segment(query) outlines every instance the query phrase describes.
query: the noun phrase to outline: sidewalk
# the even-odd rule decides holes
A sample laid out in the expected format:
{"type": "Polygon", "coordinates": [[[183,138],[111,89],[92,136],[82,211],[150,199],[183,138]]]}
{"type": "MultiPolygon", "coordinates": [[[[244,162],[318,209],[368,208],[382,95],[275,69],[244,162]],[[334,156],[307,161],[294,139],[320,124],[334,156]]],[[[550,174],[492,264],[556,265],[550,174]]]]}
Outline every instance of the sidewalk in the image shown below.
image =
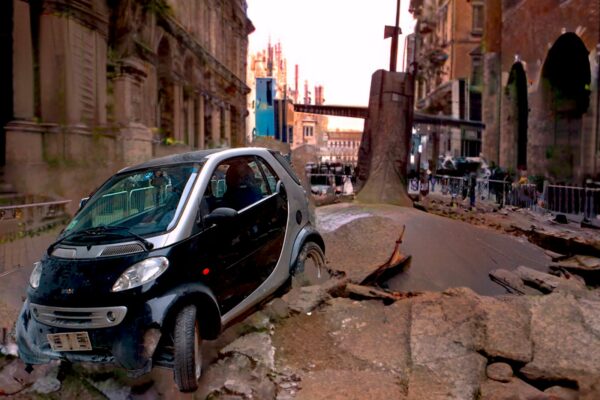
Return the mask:
{"type": "Polygon", "coordinates": [[[56,238],[62,228],[56,228],[37,236],[29,236],[10,242],[0,244],[0,328],[6,328],[11,329],[21,307],[26,294],[29,276],[32,270],[33,263],[40,259],[48,247],[56,238]]]}

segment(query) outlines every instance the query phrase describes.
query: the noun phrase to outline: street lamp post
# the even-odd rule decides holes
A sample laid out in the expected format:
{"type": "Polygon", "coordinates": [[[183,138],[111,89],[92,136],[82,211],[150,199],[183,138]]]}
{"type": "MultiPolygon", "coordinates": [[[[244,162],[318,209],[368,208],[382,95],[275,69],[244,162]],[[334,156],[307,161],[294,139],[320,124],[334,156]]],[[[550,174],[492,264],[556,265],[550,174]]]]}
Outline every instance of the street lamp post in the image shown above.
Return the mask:
{"type": "Polygon", "coordinates": [[[385,26],[384,37],[385,38],[391,37],[392,39],[391,43],[390,68],[390,72],[396,72],[397,67],[398,47],[398,38],[401,33],[401,30],[399,26],[399,21],[401,0],[397,0],[396,18],[394,26],[385,26]]]}

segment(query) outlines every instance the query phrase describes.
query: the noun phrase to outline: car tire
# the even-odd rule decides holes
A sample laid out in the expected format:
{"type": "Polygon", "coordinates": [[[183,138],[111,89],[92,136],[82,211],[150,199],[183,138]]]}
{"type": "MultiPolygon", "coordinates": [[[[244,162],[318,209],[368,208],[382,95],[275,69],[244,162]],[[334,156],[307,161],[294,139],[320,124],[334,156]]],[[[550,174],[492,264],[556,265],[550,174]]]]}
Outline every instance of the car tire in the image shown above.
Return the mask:
{"type": "Polygon", "coordinates": [[[322,249],[316,242],[308,241],[303,246],[299,254],[292,270],[292,287],[307,286],[321,283],[329,279],[330,275],[328,270],[326,267],[326,260],[322,249]]]}
{"type": "Polygon", "coordinates": [[[200,335],[198,322],[196,317],[197,311],[196,306],[192,305],[188,305],[181,310],[176,318],[174,332],[174,379],[178,387],[181,392],[194,392],[198,387],[198,381],[201,375],[201,371],[202,359],[200,350],[202,341],[200,335]]]}

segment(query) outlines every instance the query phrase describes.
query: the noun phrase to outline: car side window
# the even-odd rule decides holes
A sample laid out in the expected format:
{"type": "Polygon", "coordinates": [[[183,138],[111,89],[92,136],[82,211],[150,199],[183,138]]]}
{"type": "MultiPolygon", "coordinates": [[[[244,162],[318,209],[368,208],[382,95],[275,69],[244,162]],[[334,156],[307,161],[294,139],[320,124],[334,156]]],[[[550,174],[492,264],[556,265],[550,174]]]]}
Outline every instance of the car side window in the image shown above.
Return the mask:
{"type": "Polygon", "coordinates": [[[261,158],[257,157],[257,161],[261,168],[264,173],[270,193],[275,193],[276,191],[277,181],[280,180],[269,164],[261,158]]]}
{"type": "Polygon", "coordinates": [[[220,207],[225,207],[232,208],[239,211],[269,195],[271,191],[259,166],[255,157],[247,156],[249,157],[235,157],[224,161],[218,165],[211,175],[210,182],[203,195],[200,206],[202,215],[207,214],[220,207]]]}

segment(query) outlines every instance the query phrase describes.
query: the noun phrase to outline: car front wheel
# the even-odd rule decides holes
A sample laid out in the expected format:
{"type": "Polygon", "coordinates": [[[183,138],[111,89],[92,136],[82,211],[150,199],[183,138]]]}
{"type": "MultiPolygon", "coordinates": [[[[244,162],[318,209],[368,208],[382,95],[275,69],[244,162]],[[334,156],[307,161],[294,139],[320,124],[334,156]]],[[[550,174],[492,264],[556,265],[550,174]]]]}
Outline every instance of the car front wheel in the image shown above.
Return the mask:
{"type": "Polygon", "coordinates": [[[197,318],[197,308],[193,305],[188,305],[182,309],[176,317],[174,333],[174,378],[178,387],[181,392],[194,392],[198,387],[198,381],[201,375],[201,366],[202,360],[200,348],[202,340],[200,334],[197,318]]]}
{"type": "Polygon", "coordinates": [[[320,246],[316,242],[309,241],[304,244],[299,254],[293,269],[292,272],[293,277],[292,282],[293,287],[312,285],[322,283],[330,278],[329,272],[325,265],[326,263],[325,256],[320,246]]]}

